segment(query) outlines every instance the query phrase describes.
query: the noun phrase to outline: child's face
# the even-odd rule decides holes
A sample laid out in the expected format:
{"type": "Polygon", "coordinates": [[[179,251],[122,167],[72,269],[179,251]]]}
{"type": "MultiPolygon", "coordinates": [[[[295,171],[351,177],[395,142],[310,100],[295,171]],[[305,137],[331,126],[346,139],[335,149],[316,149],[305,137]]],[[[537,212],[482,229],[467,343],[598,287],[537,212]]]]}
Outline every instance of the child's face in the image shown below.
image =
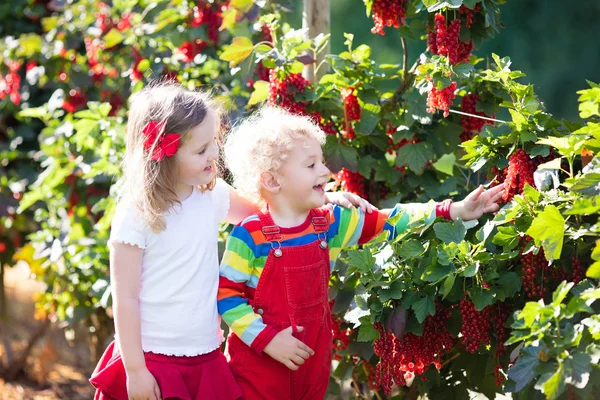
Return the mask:
{"type": "Polygon", "coordinates": [[[320,144],[315,139],[307,138],[294,140],[294,147],[288,158],[279,171],[278,183],[280,184],[280,195],[294,210],[302,212],[323,206],[325,202],[325,188],[330,172],[328,168],[323,164],[323,154],[320,144]]]}
{"type": "Polygon", "coordinates": [[[218,151],[216,142],[217,122],[213,111],[209,109],[202,123],[195,127],[190,132],[190,138],[177,150],[176,157],[179,174],[178,183],[183,185],[196,186],[209,184],[215,175],[214,164],[218,156],[218,151]]]}

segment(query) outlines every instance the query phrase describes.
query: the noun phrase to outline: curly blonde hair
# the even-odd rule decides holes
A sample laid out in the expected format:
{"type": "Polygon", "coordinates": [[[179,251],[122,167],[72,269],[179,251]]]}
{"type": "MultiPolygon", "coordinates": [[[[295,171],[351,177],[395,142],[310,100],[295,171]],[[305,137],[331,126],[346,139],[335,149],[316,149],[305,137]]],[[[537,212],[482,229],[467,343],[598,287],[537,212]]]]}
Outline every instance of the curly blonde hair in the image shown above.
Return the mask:
{"type": "Polygon", "coordinates": [[[322,145],[325,141],[325,134],[322,130],[310,117],[294,115],[279,107],[266,106],[234,127],[227,136],[224,147],[225,164],[233,176],[234,185],[241,193],[257,202],[261,200],[260,180],[262,172],[279,171],[293,149],[295,140],[305,138],[315,139],[322,145]]]}
{"type": "MultiPolygon", "coordinates": [[[[178,172],[175,157],[167,157],[159,161],[152,160],[151,155],[156,142],[149,151],[144,148],[146,137],[143,131],[145,125],[152,120],[165,123],[164,131],[179,133],[182,146],[189,139],[191,130],[203,122],[210,109],[219,120],[220,110],[207,93],[186,90],[176,83],[157,80],[153,82],[132,97],[127,126],[125,157],[123,161],[123,179],[124,191],[123,195],[140,214],[144,223],[156,232],[164,230],[166,226],[162,216],[172,206],[179,203],[175,190],[178,172]]],[[[199,189],[204,190],[211,190],[216,182],[216,172],[215,177],[211,183],[199,189]]]]}

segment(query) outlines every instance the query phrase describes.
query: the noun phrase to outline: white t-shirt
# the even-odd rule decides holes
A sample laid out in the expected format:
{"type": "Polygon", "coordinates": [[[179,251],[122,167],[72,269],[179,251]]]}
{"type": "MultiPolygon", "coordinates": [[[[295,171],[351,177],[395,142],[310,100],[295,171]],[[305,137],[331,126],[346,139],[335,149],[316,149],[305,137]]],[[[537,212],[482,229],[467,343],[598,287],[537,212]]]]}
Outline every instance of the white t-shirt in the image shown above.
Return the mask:
{"type": "Polygon", "coordinates": [[[202,192],[196,190],[179,205],[173,207],[165,217],[166,229],[156,234],[143,223],[137,212],[124,200],[119,203],[113,219],[109,244],[113,242],[119,242],[137,246],[144,249],[141,276],[141,285],[139,302],[140,308],[142,350],[166,355],[191,356],[208,353],[219,347],[224,339],[217,310],[217,297],[219,274],[217,241],[218,237],[218,223],[224,220],[229,210],[229,197],[228,186],[222,180],[218,180],[214,190],[202,192]]]}

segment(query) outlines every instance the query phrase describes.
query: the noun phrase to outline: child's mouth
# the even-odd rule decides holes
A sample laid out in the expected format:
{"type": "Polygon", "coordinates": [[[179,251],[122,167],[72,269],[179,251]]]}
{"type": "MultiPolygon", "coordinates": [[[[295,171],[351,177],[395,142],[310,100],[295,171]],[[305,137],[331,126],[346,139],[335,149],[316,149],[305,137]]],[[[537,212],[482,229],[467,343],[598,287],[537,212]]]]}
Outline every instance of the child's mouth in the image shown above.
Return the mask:
{"type": "Polygon", "coordinates": [[[211,172],[213,167],[212,166],[212,165],[209,166],[204,169],[205,172],[211,172]]]}
{"type": "Polygon", "coordinates": [[[319,192],[320,193],[324,193],[325,189],[325,184],[321,184],[313,186],[313,189],[319,192]]]}

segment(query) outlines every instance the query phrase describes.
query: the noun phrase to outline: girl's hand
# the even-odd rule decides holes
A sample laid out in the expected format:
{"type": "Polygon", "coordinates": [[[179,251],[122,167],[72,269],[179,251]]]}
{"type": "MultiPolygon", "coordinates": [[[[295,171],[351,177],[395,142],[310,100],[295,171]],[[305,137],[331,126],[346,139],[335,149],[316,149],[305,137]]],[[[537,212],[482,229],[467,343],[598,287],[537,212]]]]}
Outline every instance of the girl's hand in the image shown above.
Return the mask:
{"type": "MultiPolygon", "coordinates": [[[[263,351],[275,360],[280,362],[291,370],[297,370],[310,356],[314,355],[314,351],[301,341],[293,336],[292,331],[292,326],[276,334],[266,347],[265,347],[263,351]]],[[[298,325],[297,330],[300,332],[304,329],[298,325]]]]}
{"type": "Polygon", "coordinates": [[[144,367],[133,371],[127,370],[127,387],[129,400],[161,400],[161,393],[157,383],[153,375],[149,372],[147,368],[144,367]]]}
{"type": "Polygon", "coordinates": [[[355,194],[346,192],[325,192],[325,199],[326,203],[336,204],[347,208],[351,208],[354,206],[358,207],[365,213],[371,214],[374,208],[368,201],[355,194]]]}
{"type": "Polygon", "coordinates": [[[453,221],[459,218],[466,221],[480,218],[484,213],[494,212],[497,211],[500,207],[496,202],[501,199],[504,191],[504,186],[500,185],[484,191],[483,185],[481,185],[468,195],[464,200],[452,204],[450,208],[450,215],[453,221]]]}

